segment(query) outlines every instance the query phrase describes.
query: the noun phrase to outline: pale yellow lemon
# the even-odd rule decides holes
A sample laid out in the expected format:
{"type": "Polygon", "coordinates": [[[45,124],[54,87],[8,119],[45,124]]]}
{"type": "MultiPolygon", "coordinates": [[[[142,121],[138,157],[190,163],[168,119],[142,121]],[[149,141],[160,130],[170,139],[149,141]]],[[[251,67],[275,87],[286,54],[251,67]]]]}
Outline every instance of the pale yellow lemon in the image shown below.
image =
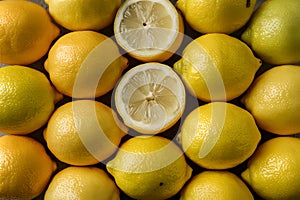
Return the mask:
{"type": "Polygon", "coordinates": [[[13,65],[15,66],[7,66],[0,68],[0,132],[8,134],[19,134],[21,135],[28,134],[40,128],[46,124],[55,107],[55,103],[62,99],[62,95],[57,92],[51,85],[46,76],[41,72],[29,67],[13,65]]]}
{"type": "Polygon", "coordinates": [[[265,199],[280,200],[295,199],[300,199],[300,170],[299,172],[300,164],[300,138],[288,137],[278,137],[269,140],[262,144],[248,162],[248,166],[246,170],[241,174],[243,179],[249,184],[258,195],[265,199]]]}
{"type": "Polygon", "coordinates": [[[193,110],[185,119],[182,125],[179,140],[181,143],[185,154],[194,162],[200,166],[209,169],[226,169],[234,167],[240,164],[250,157],[254,152],[261,138],[261,135],[251,114],[245,110],[233,104],[222,102],[215,102],[203,105],[193,110]]]}
{"type": "Polygon", "coordinates": [[[112,89],[122,74],[122,72],[128,65],[127,59],[121,55],[117,46],[113,40],[102,34],[94,31],[77,31],[73,32],[70,32],[59,38],[51,48],[49,52],[48,57],[44,64],[45,68],[49,74],[52,82],[57,89],[57,90],[66,95],[76,98],[95,98],[104,95],[112,89]]]}
{"type": "Polygon", "coordinates": [[[0,62],[8,64],[14,64],[25,65],[30,64],[36,61],[46,54],[52,41],[58,36],[60,32],[59,28],[52,23],[50,17],[45,9],[35,3],[28,1],[0,1],[0,33],[1,37],[0,44],[0,62]]]}
{"type": "Polygon", "coordinates": [[[121,0],[78,0],[74,1],[68,0],[45,0],[49,8],[49,12],[56,22],[66,28],[73,31],[76,30],[99,30],[104,28],[112,24],[116,13],[121,3],[121,0]]]}
{"type": "Polygon", "coordinates": [[[270,132],[281,135],[285,135],[296,134],[300,132],[300,100],[299,102],[300,94],[300,66],[292,65],[283,65],[274,67],[265,72],[256,79],[242,99],[242,101],[254,117],[258,125],[263,129],[270,132]]]}
{"type": "Polygon", "coordinates": [[[108,171],[114,178],[118,187],[129,196],[135,199],[156,200],[161,200],[169,198],[178,193],[185,183],[191,176],[192,170],[186,162],[182,151],[176,144],[168,139],[158,136],[137,136],[126,141],[120,148],[114,159],[108,162],[106,166],[108,171]]]}
{"type": "Polygon", "coordinates": [[[52,174],[57,168],[56,164],[47,154],[44,148],[40,143],[33,139],[26,136],[16,136],[8,135],[0,137],[0,199],[3,200],[13,199],[16,200],[29,200],[33,199],[42,193],[46,187],[49,181],[52,174]]]}
{"type": "Polygon", "coordinates": [[[54,112],[49,121],[47,127],[44,131],[44,137],[50,151],[61,161],[73,165],[83,166],[95,164],[105,160],[117,150],[121,139],[125,134],[126,129],[118,122],[113,110],[109,107],[99,102],[91,100],[78,100],[76,101],[70,102],[63,105],[54,112]]]}
{"type": "Polygon", "coordinates": [[[230,172],[226,171],[204,171],[199,174],[195,175],[188,183],[181,192],[180,200],[209,200],[213,199],[224,200],[237,200],[241,199],[246,200],[254,200],[254,198],[250,191],[244,182],[238,177],[234,174],[230,172]]]}
{"type": "Polygon", "coordinates": [[[93,200],[97,199],[106,200],[119,200],[120,196],[119,191],[112,179],[108,175],[105,171],[95,167],[76,167],[72,166],[64,169],[57,173],[52,180],[49,185],[45,193],[44,200],[69,200],[73,199],[84,200],[93,200]]]}
{"type": "Polygon", "coordinates": [[[184,27],[182,19],[175,7],[169,0],[150,0],[146,1],[142,0],[127,0],[120,7],[116,15],[114,23],[114,33],[118,44],[131,56],[143,62],[152,62],[150,61],[162,62],[170,58],[177,50],[180,46],[183,39],[184,27]]]}
{"type": "Polygon", "coordinates": [[[299,11],[300,7],[300,1],[296,0],[273,0],[269,1],[264,1],[254,14],[247,28],[243,33],[241,37],[263,61],[276,65],[289,64],[294,64],[300,62],[300,23],[299,11]]]}
{"type": "Polygon", "coordinates": [[[174,64],[174,68],[182,77],[186,85],[190,92],[200,99],[207,102],[212,101],[228,101],[240,96],[250,85],[254,78],[256,71],[260,68],[261,63],[260,59],[256,58],[250,48],[244,43],[238,39],[228,35],[217,33],[211,33],[199,37],[188,44],[185,48],[181,59],[174,64]]]}
{"type": "Polygon", "coordinates": [[[180,9],[184,16],[188,24],[194,29],[199,32],[204,33],[223,33],[230,34],[244,26],[250,18],[254,10],[256,4],[256,0],[178,0],[175,5],[180,9]]]}

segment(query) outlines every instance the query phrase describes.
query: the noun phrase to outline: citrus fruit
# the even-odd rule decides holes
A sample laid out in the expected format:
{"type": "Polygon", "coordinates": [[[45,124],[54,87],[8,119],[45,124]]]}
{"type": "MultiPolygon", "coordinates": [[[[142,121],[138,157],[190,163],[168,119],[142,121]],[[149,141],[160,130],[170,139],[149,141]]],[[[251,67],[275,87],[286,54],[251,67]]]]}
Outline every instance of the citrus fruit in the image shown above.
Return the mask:
{"type": "Polygon", "coordinates": [[[19,136],[8,135],[0,137],[0,199],[29,200],[33,199],[39,195],[44,190],[48,183],[52,174],[56,169],[56,164],[47,154],[44,148],[40,143],[33,139],[25,136],[19,136]]]}
{"type": "Polygon", "coordinates": [[[117,11],[121,3],[121,0],[109,0],[111,1],[103,0],[79,0],[75,1],[65,0],[45,0],[49,7],[50,14],[54,19],[57,23],[70,30],[99,30],[104,28],[113,23],[114,18],[117,11]]]}
{"type": "Polygon", "coordinates": [[[115,89],[114,97],[115,99],[115,104],[118,112],[127,126],[141,133],[148,134],[154,134],[162,132],[174,125],[179,119],[184,111],[185,103],[185,89],[183,84],[178,75],[174,72],[172,68],[164,64],[154,63],[147,63],[136,66],[124,74],[115,89]]]}
{"type": "Polygon", "coordinates": [[[28,134],[40,128],[47,123],[48,120],[54,109],[55,103],[61,99],[62,95],[55,91],[55,90],[50,84],[46,76],[41,72],[28,67],[15,65],[13,66],[7,66],[0,68],[0,132],[8,134],[28,134]]]}
{"type": "Polygon", "coordinates": [[[260,133],[251,114],[245,110],[233,104],[222,102],[213,102],[200,106],[192,111],[185,119],[182,125],[179,139],[186,155],[194,162],[200,166],[209,169],[225,169],[234,167],[240,164],[250,157],[254,152],[261,138],[260,133]]]}
{"type": "Polygon", "coordinates": [[[176,144],[168,139],[158,136],[138,136],[130,139],[123,143],[113,160],[109,161],[106,166],[108,171],[114,178],[118,187],[122,190],[129,196],[135,199],[156,200],[166,199],[176,194],[182,188],[185,183],[191,176],[192,170],[186,162],[182,151],[176,144]]]}
{"type": "Polygon", "coordinates": [[[184,16],[188,24],[195,30],[202,33],[223,33],[230,34],[244,26],[250,18],[254,10],[256,4],[256,0],[194,0],[177,0],[176,6],[180,9],[184,16]]]}
{"type": "Polygon", "coordinates": [[[179,47],[183,39],[184,28],[182,19],[173,4],[168,0],[127,0],[120,7],[116,15],[114,23],[114,31],[117,43],[132,57],[145,62],[155,61],[162,62],[170,58],[179,47]]]}
{"type": "Polygon", "coordinates": [[[112,179],[102,170],[98,168],[94,167],[76,167],[72,166],[64,169],[57,173],[52,180],[49,185],[46,191],[44,200],[65,200],[72,199],[93,200],[101,198],[101,200],[119,200],[120,198],[119,191],[112,179]]]}
{"type": "Polygon", "coordinates": [[[204,171],[199,174],[195,175],[188,183],[181,192],[180,200],[197,200],[195,199],[208,200],[214,199],[223,200],[229,200],[227,199],[236,200],[240,199],[247,200],[254,200],[252,195],[248,188],[243,181],[234,174],[230,172],[224,171],[204,171]]]}
{"type": "Polygon", "coordinates": [[[247,28],[241,36],[242,40],[249,44],[255,53],[264,61],[275,65],[292,64],[300,62],[300,23],[299,11],[300,7],[300,1],[296,0],[274,0],[270,1],[266,1],[262,3],[254,14],[247,28]]]}
{"type": "Polygon", "coordinates": [[[251,158],[248,163],[248,168],[241,174],[243,179],[249,184],[258,195],[265,199],[283,200],[290,199],[300,199],[300,170],[299,172],[300,164],[300,138],[288,137],[278,137],[269,140],[264,143],[260,145],[255,153],[251,158]]]}
{"type": "Polygon", "coordinates": [[[231,100],[239,96],[249,87],[253,80],[256,72],[261,65],[261,61],[253,55],[252,51],[246,44],[235,38],[224,34],[216,33],[211,33],[198,37],[186,46],[183,52],[182,58],[174,64],[174,68],[182,77],[191,93],[201,100],[208,102],[211,101],[218,101],[231,100]]]}
{"type": "Polygon", "coordinates": [[[46,54],[52,41],[59,35],[60,31],[52,22],[46,10],[42,7],[30,1],[0,1],[0,33],[1,37],[0,44],[0,62],[8,64],[12,64],[25,65],[30,64],[36,61],[46,54]]]}
{"type": "Polygon", "coordinates": [[[79,166],[95,164],[106,159],[114,153],[117,149],[121,139],[126,134],[119,127],[121,124],[117,122],[112,109],[102,103],[91,100],[79,100],[67,103],[58,108],[52,115],[44,132],[44,137],[51,152],[61,161],[73,165],[77,165],[79,166]]]}
{"type": "Polygon", "coordinates": [[[57,90],[66,95],[76,98],[90,98],[102,96],[112,89],[121,75],[123,70],[127,67],[128,63],[127,59],[120,55],[118,47],[113,40],[100,33],[92,31],[76,31],[74,32],[70,32],[59,38],[51,48],[47,59],[44,64],[45,69],[48,71],[51,80],[57,90]]]}
{"type": "Polygon", "coordinates": [[[251,112],[259,126],[266,131],[281,135],[286,135],[295,134],[300,132],[300,104],[299,100],[300,94],[300,66],[292,65],[283,65],[274,67],[266,71],[256,79],[242,99],[242,101],[245,105],[247,109],[251,112]]]}

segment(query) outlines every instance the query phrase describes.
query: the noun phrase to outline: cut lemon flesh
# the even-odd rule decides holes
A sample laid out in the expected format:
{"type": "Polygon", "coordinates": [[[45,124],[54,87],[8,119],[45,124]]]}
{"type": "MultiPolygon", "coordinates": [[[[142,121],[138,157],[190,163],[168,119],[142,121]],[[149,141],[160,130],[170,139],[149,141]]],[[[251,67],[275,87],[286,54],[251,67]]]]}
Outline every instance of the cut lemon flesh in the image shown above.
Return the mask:
{"type": "Polygon", "coordinates": [[[180,25],[181,19],[176,9],[170,1],[166,0],[126,0],[118,11],[114,23],[114,28],[116,40],[121,47],[133,57],[143,61],[163,61],[170,57],[177,49],[181,43],[182,39],[181,29],[184,29],[180,25]]]}
{"type": "Polygon", "coordinates": [[[155,134],[166,130],[176,123],[182,114],[185,106],[185,88],[179,76],[169,66],[162,64],[153,62],[139,65],[128,71],[122,78],[116,88],[115,93],[115,104],[118,112],[127,126],[141,133],[148,134],[155,134]]]}

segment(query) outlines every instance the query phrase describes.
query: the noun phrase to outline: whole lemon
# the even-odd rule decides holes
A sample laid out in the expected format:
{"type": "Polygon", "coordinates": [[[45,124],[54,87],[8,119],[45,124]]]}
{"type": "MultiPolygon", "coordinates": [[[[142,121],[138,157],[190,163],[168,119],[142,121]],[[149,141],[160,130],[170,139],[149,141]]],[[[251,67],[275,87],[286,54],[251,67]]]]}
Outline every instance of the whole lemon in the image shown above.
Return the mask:
{"type": "Polygon", "coordinates": [[[186,46],[183,52],[182,58],[174,64],[174,69],[181,75],[189,90],[193,94],[203,101],[222,101],[226,100],[228,101],[239,96],[249,87],[253,80],[256,72],[261,65],[261,61],[254,56],[250,48],[243,42],[233,37],[224,34],[216,33],[212,33],[201,36],[194,40],[186,46]]]}
{"type": "Polygon", "coordinates": [[[113,154],[117,149],[122,137],[125,135],[125,131],[121,125],[114,116],[114,111],[109,107],[99,102],[91,100],[79,100],[67,103],[58,108],[52,115],[44,132],[44,137],[48,147],[53,154],[61,161],[73,165],[83,166],[84,165],[92,165],[104,160],[113,154]]]}
{"type": "Polygon", "coordinates": [[[300,152],[300,138],[288,137],[278,137],[269,140],[262,144],[251,158],[248,163],[248,168],[241,174],[243,179],[249,184],[258,195],[265,199],[281,200],[294,199],[300,199],[300,152]]]}
{"type": "Polygon", "coordinates": [[[122,190],[129,196],[135,199],[154,200],[161,200],[169,198],[178,193],[185,183],[191,176],[192,170],[186,162],[183,153],[177,145],[168,139],[158,136],[138,136],[130,139],[123,143],[114,159],[108,162],[106,166],[108,171],[114,178],[118,187],[122,190]]]}
{"type": "Polygon", "coordinates": [[[35,3],[28,1],[0,1],[0,33],[1,37],[0,44],[0,62],[8,64],[14,64],[25,65],[30,64],[36,61],[46,54],[52,41],[59,35],[60,31],[51,21],[50,17],[45,9],[35,3]]]}
{"type": "Polygon", "coordinates": [[[292,65],[285,65],[281,66],[277,66],[270,69],[265,72],[256,79],[242,99],[242,101],[254,117],[258,125],[263,129],[270,132],[281,135],[286,135],[295,134],[300,132],[300,100],[299,102],[300,94],[300,66],[292,65]]]}
{"type": "Polygon", "coordinates": [[[32,68],[21,66],[6,66],[1,68],[0,69],[0,132],[8,134],[28,134],[40,128],[46,124],[55,107],[55,103],[61,99],[62,95],[57,92],[51,85],[46,76],[41,72],[32,68]]]}
{"type": "Polygon", "coordinates": [[[48,57],[44,64],[45,68],[49,74],[52,82],[57,89],[57,90],[66,95],[76,98],[91,98],[98,97],[107,93],[113,88],[122,74],[122,72],[128,65],[128,60],[121,55],[117,46],[112,39],[100,33],[92,31],[76,31],[74,32],[70,32],[59,38],[51,48],[49,52],[48,57]]]}
{"type": "Polygon", "coordinates": [[[179,136],[184,152],[191,160],[200,166],[209,169],[225,169],[234,167],[240,164],[250,157],[254,152],[261,138],[260,133],[251,114],[245,110],[233,104],[222,102],[215,102],[203,105],[193,110],[185,119],[182,125],[181,132],[179,136]]]}
{"type": "Polygon", "coordinates": [[[263,61],[276,65],[289,64],[300,62],[300,23],[299,11],[300,7],[300,1],[296,0],[272,0],[263,2],[253,16],[247,28],[242,35],[242,39],[251,46],[251,47],[263,61]]]}
{"type": "Polygon", "coordinates": [[[76,167],[72,166],[64,169],[57,173],[52,180],[49,185],[46,191],[44,200],[65,200],[72,199],[93,200],[97,199],[106,200],[119,200],[120,198],[119,191],[112,179],[108,175],[107,173],[100,169],[95,167],[76,167]]]}
{"type": "Polygon", "coordinates": [[[49,7],[49,11],[51,15],[57,23],[70,30],[99,30],[104,28],[112,23],[114,19],[116,13],[121,3],[121,0],[78,0],[74,1],[70,0],[45,0],[49,7]]]}
{"type": "Polygon", "coordinates": [[[194,0],[177,0],[176,6],[180,9],[184,16],[188,24],[195,30],[202,33],[223,33],[230,34],[244,26],[250,18],[254,10],[256,4],[256,0],[194,0]]]}
{"type": "Polygon", "coordinates": [[[3,200],[13,199],[16,200],[29,200],[33,199],[39,195],[44,190],[48,183],[52,174],[56,169],[56,164],[47,154],[44,148],[40,143],[33,139],[25,136],[17,136],[8,135],[0,137],[0,199],[3,200]]]}
{"type": "Polygon", "coordinates": [[[209,200],[213,199],[224,200],[236,200],[240,199],[247,200],[254,200],[253,196],[243,181],[234,174],[230,172],[224,171],[204,171],[199,174],[195,175],[184,188],[181,192],[180,200],[209,200]]]}

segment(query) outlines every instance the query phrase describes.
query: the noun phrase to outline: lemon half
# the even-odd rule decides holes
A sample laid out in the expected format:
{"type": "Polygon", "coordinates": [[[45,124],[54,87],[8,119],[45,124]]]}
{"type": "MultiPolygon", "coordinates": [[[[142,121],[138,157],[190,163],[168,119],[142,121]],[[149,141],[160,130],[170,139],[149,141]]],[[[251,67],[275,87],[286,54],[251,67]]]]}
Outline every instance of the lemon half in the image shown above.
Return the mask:
{"type": "Polygon", "coordinates": [[[179,77],[172,68],[166,65],[158,63],[145,63],[137,66],[128,71],[122,78],[116,88],[115,93],[115,102],[117,110],[123,119],[125,124],[130,127],[141,133],[148,134],[155,134],[166,130],[176,123],[183,113],[185,105],[185,94],[186,96],[184,85],[179,77]]]}

